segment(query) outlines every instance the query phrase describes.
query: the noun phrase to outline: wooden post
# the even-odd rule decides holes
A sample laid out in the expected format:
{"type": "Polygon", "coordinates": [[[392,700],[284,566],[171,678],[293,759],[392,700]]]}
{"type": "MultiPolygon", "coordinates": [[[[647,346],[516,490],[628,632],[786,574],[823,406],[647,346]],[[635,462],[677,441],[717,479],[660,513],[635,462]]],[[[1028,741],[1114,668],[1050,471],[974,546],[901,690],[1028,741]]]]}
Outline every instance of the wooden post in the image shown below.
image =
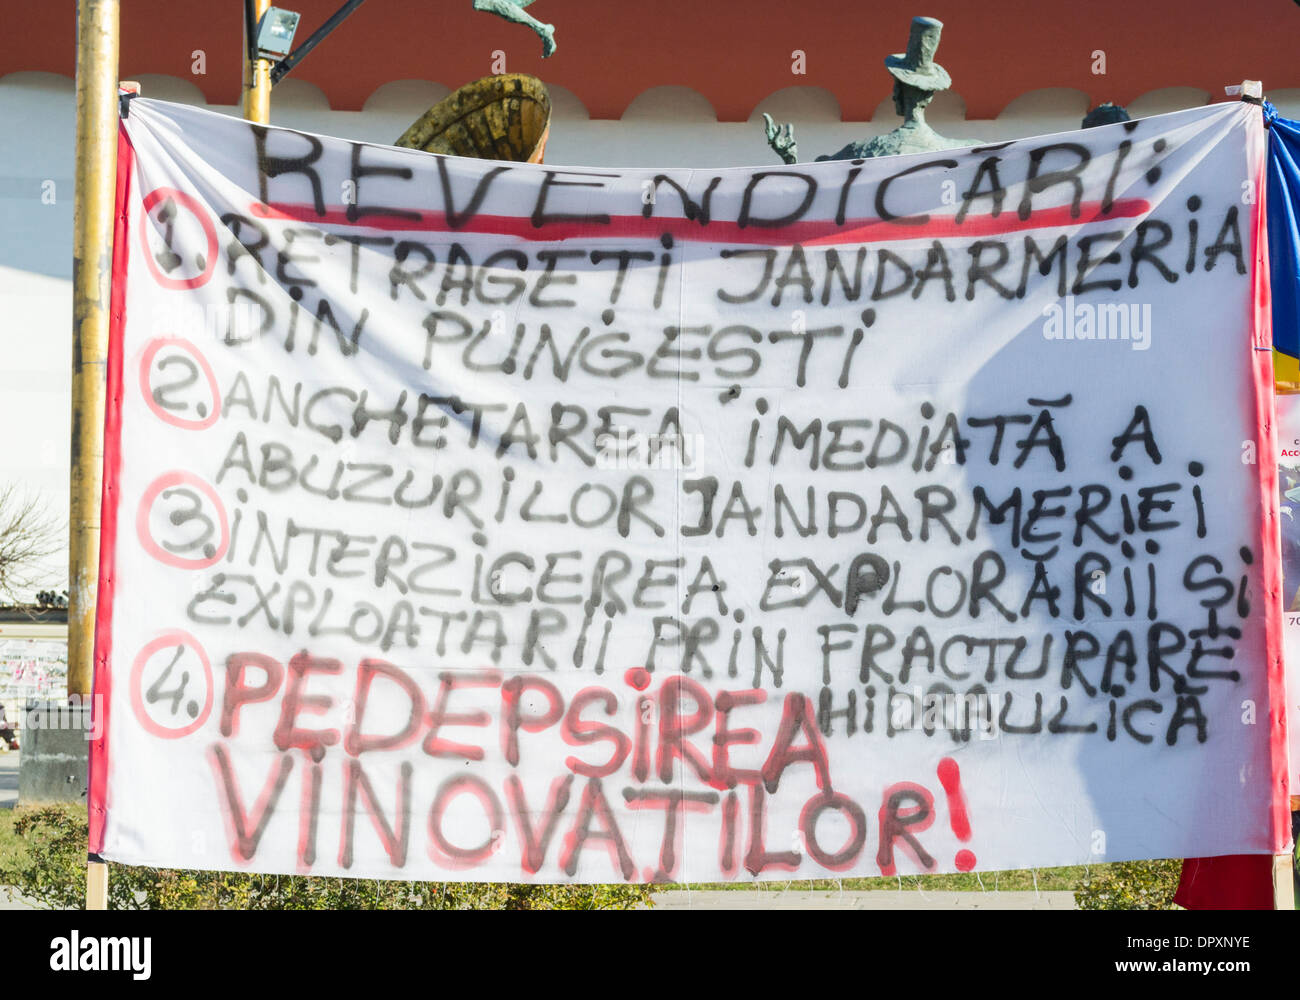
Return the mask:
{"type": "Polygon", "coordinates": [[[102,861],[91,861],[88,863],[86,905],[86,910],[107,910],[108,878],[108,865],[102,861]]]}
{"type": "MultiPolygon", "coordinates": [[[[1295,858],[1292,854],[1275,856],[1273,874],[1274,904],[1275,910],[1295,910],[1295,858]]],[[[1292,813],[1300,812],[1300,796],[1290,796],[1290,809],[1292,813]]],[[[1293,853],[1297,847],[1293,843],[1293,853]]]]}
{"type": "Polygon", "coordinates": [[[1273,884],[1274,910],[1294,911],[1295,905],[1293,859],[1291,853],[1275,855],[1272,876],[1273,884]]]}
{"type": "MultiPolygon", "coordinates": [[[[1295,910],[1295,900],[1293,866],[1294,862],[1292,853],[1286,853],[1273,856],[1272,879],[1274,909],[1291,911],[1295,910]]],[[[1237,96],[1242,100],[1257,104],[1261,103],[1263,96],[1262,82],[1255,80],[1244,80],[1239,84],[1225,87],[1225,95],[1230,96],[1237,96]]],[[[1291,797],[1289,805],[1292,812],[1297,810],[1297,797],[1291,797]]]]}
{"type": "Polygon", "coordinates": [[[257,24],[270,6],[270,0],[244,0],[246,12],[244,38],[243,67],[242,114],[245,119],[260,124],[269,124],[271,86],[270,75],[271,66],[269,60],[257,58],[255,33],[257,24]]]}

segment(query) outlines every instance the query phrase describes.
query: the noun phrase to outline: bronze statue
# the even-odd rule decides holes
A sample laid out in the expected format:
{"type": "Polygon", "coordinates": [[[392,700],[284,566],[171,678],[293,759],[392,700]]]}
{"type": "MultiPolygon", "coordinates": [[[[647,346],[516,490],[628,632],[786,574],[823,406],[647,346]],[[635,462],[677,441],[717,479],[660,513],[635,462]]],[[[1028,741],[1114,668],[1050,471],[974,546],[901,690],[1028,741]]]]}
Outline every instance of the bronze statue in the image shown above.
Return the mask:
{"type": "Polygon", "coordinates": [[[1130,121],[1131,118],[1124,107],[1110,102],[1106,102],[1093,109],[1082,119],[1080,127],[1084,129],[1122,122],[1130,121]]]}
{"type": "Polygon", "coordinates": [[[473,0],[473,9],[489,12],[512,22],[527,25],[543,40],[543,58],[548,57],[554,53],[557,47],[554,38],[554,25],[542,23],[524,12],[523,8],[530,6],[535,0],[473,0]]]}
{"type": "MultiPolygon", "coordinates": [[[[952,86],[949,74],[934,61],[943,25],[936,18],[916,17],[912,22],[907,52],[886,56],[885,66],[895,79],[893,95],[896,112],[904,119],[903,124],[889,133],[867,140],[851,143],[834,154],[816,157],[818,161],[852,159],[934,151],[976,145],[976,141],[952,139],[940,136],[925,121],[924,109],[933,100],[934,94],[952,86]]],[[[776,125],[770,116],[764,113],[768,144],[788,164],[797,163],[797,148],[791,124],[776,125]]]]}

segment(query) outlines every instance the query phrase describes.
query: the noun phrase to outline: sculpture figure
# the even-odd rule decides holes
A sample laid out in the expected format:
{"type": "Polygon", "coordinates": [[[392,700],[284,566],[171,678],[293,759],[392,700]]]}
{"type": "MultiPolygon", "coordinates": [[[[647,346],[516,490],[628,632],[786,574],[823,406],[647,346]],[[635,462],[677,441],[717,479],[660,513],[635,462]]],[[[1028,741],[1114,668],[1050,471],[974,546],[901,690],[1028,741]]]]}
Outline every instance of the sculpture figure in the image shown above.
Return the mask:
{"type": "Polygon", "coordinates": [[[526,25],[534,31],[543,41],[543,58],[548,57],[554,53],[557,47],[554,38],[554,25],[541,23],[523,10],[535,0],[473,0],[474,9],[491,13],[510,21],[526,25]]]}
{"type": "MultiPolygon", "coordinates": [[[[943,26],[940,21],[927,17],[915,17],[912,22],[907,51],[885,57],[885,66],[895,79],[893,97],[896,112],[904,119],[903,124],[887,134],[847,145],[836,153],[817,157],[818,161],[863,158],[932,151],[977,145],[977,141],[946,138],[935,132],[925,120],[925,109],[936,93],[951,87],[951,77],[934,59],[943,26]]],[[[791,124],[776,125],[770,116],[765,113],[766,136],[770,146],[788,164],[797,163],[797,148],[791,124]]]]}

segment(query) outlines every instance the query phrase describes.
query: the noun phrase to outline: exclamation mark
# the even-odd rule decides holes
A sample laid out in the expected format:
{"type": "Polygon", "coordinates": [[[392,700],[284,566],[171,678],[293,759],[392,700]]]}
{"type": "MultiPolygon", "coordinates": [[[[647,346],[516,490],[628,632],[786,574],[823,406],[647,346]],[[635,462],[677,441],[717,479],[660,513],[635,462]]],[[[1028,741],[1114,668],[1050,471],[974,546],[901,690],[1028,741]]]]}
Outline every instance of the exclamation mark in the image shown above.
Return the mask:
{"type": "MultiPolygon", "coordinates": [[[[945,757],[938,764],[937,775],[947,798],[952,831],[959,841],[966,842],[972,837],[968,811],[962,790],[958,764],[953,758],[945,757]]],[[[976,864],[976,855],[968,849],[962,849],[955,855],[954,864],[958,871],[965,872],[973,870],[976,864]]]]}
{"type": "MultiPolygon", "coordinates": [[[[637,698],[635,710],[638,716],[635,722],[633,753],[632,757],[634,778],[643,783],[649,779],[650,766],[651,725],[652,724],[655,700],[644,694],[637,698]]],[[[651,684],[651,675],[648,670],[642,667],[636,667],[625,671],[624,681],[635,690],[644,692],[651,684]]]]}

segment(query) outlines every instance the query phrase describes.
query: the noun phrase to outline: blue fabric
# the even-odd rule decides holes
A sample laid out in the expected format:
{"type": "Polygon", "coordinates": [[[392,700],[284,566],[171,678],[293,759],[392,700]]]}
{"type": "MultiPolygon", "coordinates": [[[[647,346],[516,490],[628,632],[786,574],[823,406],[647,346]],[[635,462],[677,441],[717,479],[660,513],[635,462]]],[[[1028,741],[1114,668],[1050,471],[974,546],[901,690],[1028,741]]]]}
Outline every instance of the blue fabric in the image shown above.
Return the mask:
{"type": "Polygon", "coordinates": [[[1300,122],[1275,117],[1270,124],[1268,154],[1267,199],[1267,228],[1271,275],[1273,342],[1276,350],[1291,357],[1300,357],[1300,122]]]}

